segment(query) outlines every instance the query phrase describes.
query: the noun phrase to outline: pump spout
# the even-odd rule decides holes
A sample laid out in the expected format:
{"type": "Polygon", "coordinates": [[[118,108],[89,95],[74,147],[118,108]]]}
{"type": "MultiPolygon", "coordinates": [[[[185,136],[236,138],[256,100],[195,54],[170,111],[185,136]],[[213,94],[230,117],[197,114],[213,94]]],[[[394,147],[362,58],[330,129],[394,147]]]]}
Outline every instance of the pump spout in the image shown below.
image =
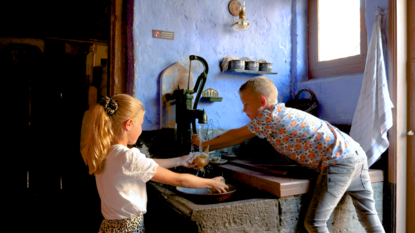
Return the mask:
{"type": "Polygon", "coordinates": [[[194,110],[190,110],[192,113],[193,119],[198,119],[198,123],[201,124],[207,124],[208,122],[207,115],[204,109],[203,110],[195,109],[194,110]]]}

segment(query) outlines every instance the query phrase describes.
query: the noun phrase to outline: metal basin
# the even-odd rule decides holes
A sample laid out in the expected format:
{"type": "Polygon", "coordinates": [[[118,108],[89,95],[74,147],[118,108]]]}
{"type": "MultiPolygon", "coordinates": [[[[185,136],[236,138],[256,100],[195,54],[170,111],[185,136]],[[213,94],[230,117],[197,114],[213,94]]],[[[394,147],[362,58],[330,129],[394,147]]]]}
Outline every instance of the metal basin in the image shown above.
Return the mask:
{"type": "Polygon", "coordinates": [[[227,199],[233,195],[236,191],[236,187],[230,184],[226,184],[230,187],[229,188],[226,193],[216,193],[212,194],[210,193],[210,189],[196,189],[190,188],[176,187],[176,191],[182,195],[182,196],[191,201],[195,203],[202,204],[215,203],[223,201],[227,199]]]}

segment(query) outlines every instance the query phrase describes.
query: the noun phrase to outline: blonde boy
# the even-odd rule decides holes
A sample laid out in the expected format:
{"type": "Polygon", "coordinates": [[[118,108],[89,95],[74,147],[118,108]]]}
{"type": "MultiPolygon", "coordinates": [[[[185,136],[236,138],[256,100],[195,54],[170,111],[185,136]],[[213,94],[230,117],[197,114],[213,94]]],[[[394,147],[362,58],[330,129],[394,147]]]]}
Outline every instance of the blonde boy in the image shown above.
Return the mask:
{"type": "MultiPolygon", "coordinates": [[[[236,145],[256,136],[266,139],[278,152],[295,160],[302,165],[320,172],[312,200],[308,210],[305,222],[306,229],[310,232],[328,232],[326,222],[345,192],[349,193],[352,198],[362,224],[368,232],[384,232],[376,211],[365,153],[358,144],[346,134],[340,131],[329,123],[300,110],[285,107],[284,103],[277,103],[278,91],[272,81],[265,77],[260,76],[251,79],[241,86],[239,90],[240,98],[243,105],[243,111],[251,120],[246,126],[230,130],[214,139],[202,143],[203,148],[208,146],[213,150],[236,145]]],[[[198,145],[200,136],[194,134],[193,144],[198,145]]]]}

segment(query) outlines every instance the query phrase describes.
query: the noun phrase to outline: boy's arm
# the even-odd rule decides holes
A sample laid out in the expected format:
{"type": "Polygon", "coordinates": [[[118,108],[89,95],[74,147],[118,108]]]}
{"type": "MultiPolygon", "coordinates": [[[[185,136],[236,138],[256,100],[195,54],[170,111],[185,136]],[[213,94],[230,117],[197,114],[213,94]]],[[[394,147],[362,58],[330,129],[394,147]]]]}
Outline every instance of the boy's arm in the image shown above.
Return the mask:
{"type": "MultiPolygon", "coordinates": [[[[236,145],[241,143],[256,136],[255,134],[250,131],[247,127],[248,126],[244,126],[236,129],[232,129],[217,137],[207,141],[202,142],[202,146],[204,150],[208,145],[210,151],[227,147],[236,145]]],[[[199,143],[195,140],[194,140],[193,144],[198,145],[199,143]]]]}
{"type": "MultiPolygon", "coordinates": [[[[209,150],[213,151],[214,150],[220,149],[232,146],[240,144],[256,136],[255,134],[251,135],[247,135],[243,137],[238,138],[233,141],[227,143],[219,144],[213,146],[209,146],[209,150]]],[[[205,150],[205,145],[204,148],[205,150]]],[[[203,143],[202,144],[203,146],[203,143]]]]}

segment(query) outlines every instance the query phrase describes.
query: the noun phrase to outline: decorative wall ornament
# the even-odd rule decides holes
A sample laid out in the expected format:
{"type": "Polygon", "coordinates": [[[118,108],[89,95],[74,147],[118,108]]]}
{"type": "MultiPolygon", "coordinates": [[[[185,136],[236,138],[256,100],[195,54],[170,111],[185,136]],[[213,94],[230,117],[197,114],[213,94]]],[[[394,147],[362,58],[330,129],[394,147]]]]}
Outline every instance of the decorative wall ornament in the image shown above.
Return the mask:
{"type": "Polygon", "coordinates": [[[234,19],[234,22],[232,28],[237,31],[245,30],[249,29],[249,22],[246,18],[245,20],[245,0],[242,0],[242,3],[236,0],[231,0],[228,6],[228,8],[230,13],[234,16],[239,16],[239,18],[238,19],[234,19]]]}
{"type": "Polygon", "coordinates": [[[219,97],[219,92],[212,88],[207,88],[209,89],[205,89],[202,93],[202,100],[206,101],[215,102],[220,102],[222,101],[222,97],[219,97]]]}

